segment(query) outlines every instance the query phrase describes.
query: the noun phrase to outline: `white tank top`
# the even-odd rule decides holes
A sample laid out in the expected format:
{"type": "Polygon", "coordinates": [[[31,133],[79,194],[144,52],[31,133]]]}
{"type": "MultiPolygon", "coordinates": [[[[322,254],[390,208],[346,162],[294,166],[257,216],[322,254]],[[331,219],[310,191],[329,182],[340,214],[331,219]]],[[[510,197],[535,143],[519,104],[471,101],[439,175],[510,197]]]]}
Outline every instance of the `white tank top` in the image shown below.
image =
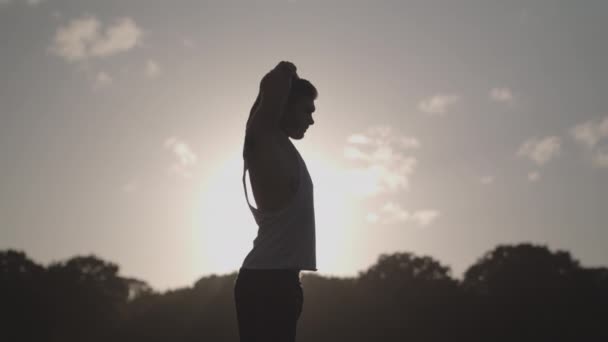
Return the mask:
{"type": "Polygon", "coordinates": [[[315,221],[313,194],[313,184],[303,159],[295,148],[299,165],[299,184],[296,193],[287,205],[279,210],[270,212],[262,211],[250,205],[245,179],[248,168],[246,158],[244,158],[243,183],[246,201],[258,226],[257,236],[253,241],[253,247],[244,260],[241,267],[249,269],[284,269],[317,271],[316,262],[315,221]]]}

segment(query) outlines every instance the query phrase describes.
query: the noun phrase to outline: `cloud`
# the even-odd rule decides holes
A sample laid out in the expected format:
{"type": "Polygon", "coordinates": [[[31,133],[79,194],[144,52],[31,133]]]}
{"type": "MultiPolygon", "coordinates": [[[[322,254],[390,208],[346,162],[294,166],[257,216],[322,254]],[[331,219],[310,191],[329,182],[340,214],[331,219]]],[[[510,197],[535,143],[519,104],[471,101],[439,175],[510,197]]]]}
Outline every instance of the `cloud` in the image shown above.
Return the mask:
{"type": "Polygon", "coordinates": [[[539,180],[541,176],[539,172],[537,171],[533,171],[528,173],[527,177],[530,182],[534,182],[539,180]]]}
{"type": "Polygon", "coordinates": [[[418,148],[420,147],[420,143],[416,138],[410,137],[400,137],[399,142],[403,148],[418,148]]]}
{"type": "Polygon", "coordinates": [[[392,127],[387,125],[377,125],[369,128],[368,129],[367,133],[357,133],[350,135],[347,139],[347,143],[354,145],[363,145],[362,148],[368,147],[375,148],[390,146],[401,149],[417,149],[421,147],[421,144],[417,138],[409,136],[403,136],[394,134],[392,127]]]}
{"type": "Polygon", "coordinates": [[[164,147],[169,150],[173,153],[177,160],[169,167],[169,171],[180,175],[187,178],[191,178],[192,174],[190,169],[197,164],[198,159],[197,155],[193,152],[192,148],[185,142],[175,137],[171,137],[166,139],[164,143],[164,147]]]}
{"type": "Polygon", "coordinates": [[[513,93],[510,88],[505,87],[501,87],[503,88],[495,88],[491,89],[490,94],[490,99],[496,102],[509,103],[513,101],[514,97],[513,93]]]}
{"type": "Polygon", "coordinates": [[[99,23],[96,18],[89,17],[85,18],[72,20],[68,26],[59,28],[55,34],[54,43],[49,50],[57,55],[63,57],[69,61],[72,61],[86,58],[88,53],[87,50],[87,45],[97,37],[99,28],[99,23]]]}
{"type": "Polygon", "coordinates": [[[608,116],[599,122],[592,120],[579,124],[575,126],[570,129],[570,133],[574,140],[592,149],[598,142],[604,138],[608,137],[608,116]]]}
{"type": "Polygon", "coordinates": [[[104,87],[111,85],[113,81],[112,77],[105,72],[101,71],[96,74],[95,79],[95,88],[99,88],[104,87]]]}
{"type": "Polygon", "coordinates": [[[347,159],[354,160],[365,160],[365,161],[369,160],[369,156],[363,152],[358,148],[353,146],[346,146],[344,149],[344,155],[347,159]]]}
{"type": "MultiPolygon", "coordinates": [[[[422,146],[417,138],[396,133],[390,125],[376,125],[368,128],[365,133],[356,133],[346,137],[347,144],[344,149],[344,155],[346,159],[355,165],[343,174],[343,181],[347,184],[356,184],[356,186],[350,186],[347,192],[354,196],[367,197],[392,194],[408,190],[410,182],[410,178],[418,164],[418,160],[409,154],[422,146]]],[[[435,210],[423,210],[410,212],[402,208],[399,204],[392,201],[388,201],[376,212],[368,212],[365,218],[369,223],[390,224],[395,224],[412,222],[420,226],[425,226],[431,223],[439,216],[439,212],[435,210]]]]}
{"type": "Polygon", "coordinates": [[[121,190],[126,193],[132,193],[138,190],[139,186],[139,182],[136,180],[132,180],[128,182],[121,187],[121,190]]]}
{"type": "Polygon", "coordinates": [[[377,223],[379,220],[380,219],[378,215],[372,212],[371,212],[366,215],[366,220],[371,223],[377,223]]]}
{"type": "Polygon", "coordinates": [[[596,151],[595,151],[593,159],[594,164],[597,166],[604,168],[608,168],[608,148],[604,148],[604,149],[596,151]]]}
{"type": "Polygon", "coordinates": [[[492,184],[494,182],[495,178],[492,176],[485,176],[480,179],[481,184],[486,185],[492,184]]]}
{"type": "MultiPolygon", "coordinates": [[[[24,0],[24,1],[28,6],[33,7],[38,5],[44,1],[45,0],[24,0]]],[[[0,6],[7,5],[9,5],[14,2],[11,0],[0,0],[0,6]]]]}
{"type": "Polygon", "coordinates": [[[107,56],[129,50],[137,45],[141,37],[142,33],[140,29],[131,18],[119,18],[114,25],[106,28],[105,33],[94,42],[91,47],[91,53],[95,56],[107,56]]]}
{"type": "Polygon", "coordinates": [[[587,148],[593,164],[603,168],[608,166],[608,144],[604,144],[608,137],[608,115],[602,119],[598,120],[590,120],[576,125],[569,130],[571,137],[577,142],[587,148]]]}
{"type": "MultiPolygon", "coordinates": [[[[45,0],[24,0],[25,3],[30,6],[36,6],[43,2],[45,0]]],[[[8,5],[12,3],[14,1],[10,0],[0,0],[0,5],[8,5]]]]}
{"type": "Polygon", "coordinates": [[[84,60],[93,57],[105,57],[130,50],[141,43],[142,31],[136,24],[133,19],[127,17],[117,19],[113,25],[109,26],[102,30],[99,20],[91,16],[81,18],[72,20],[68,25],[57,29],[53,43],[49,48],[50,52],[65,59],[69,62],[84,60]]]}
{"type": "Polygon", "coordinates": [[[561,139],[556,136],[549,136],[539,140],[535,137],[529,139],[522,144],[517,152],[517,156],[526,157],[537,163],[539,165],[543,165],[560,154],[561,148],[561,139]]]}
{"type": "Polygon", "coordinates": [[[420,210],[422,211],[417,211],[412,214],[412,220],[421,226],[425,226],[429,225],[437,219],[440,215],[439,211],[435,210],[420,210]]]}
{"type": "Polygon", "coordinates": [[[423,112],[429,114],[435,114],[439,115],[444,114],[448,111],[448,109],[460,101],[460,97],[458,95],[450,94],[438,94],[431,97],[421,100],[418,105],[418,109],[423,112]]]}
{"type": "Polygon", "coordinates": [[[154,78],[158,76],[160,73],[160,66],[155,61],[150,59],[146,62],[145,71],[146,76],[150,78],[154,78]]]}
{"type": "Polygon", "coordinates": [[[405,210],[401,208],[398,204],[391,202],[387,202],[381,209],[381,213],[385,216],[381,222],[384,224],[392,224],[406,222],[410,218],[410,214],[405,210]]]}
{"type": "Polygon", "coordinates": [[[349,161],[357,165],[348,171],[346,177],[352,177],[352,184],[359,184],[356,188],[352,189],[353,193],[362,196],[372,196],[387,192],[393,192],[407,189],[409,185],[409,176],[413,173],[418,162],[416,158],[405,154],[406,151],[419,148],[421,144],[416,138],[403,136],[393,133],[392,127],[385,125],[377,125],[369,128],[366,133],[358,133],[350,135],[347,139],[347,144],[344,148],[344,157],[349,161]]]}
{"type": "Polygon", "coordinates": [[[347,138],[347,142],[353,144],[360,144],[365,145],[371,143],[371,139],[366,136],[363,134],[353,134],[347,138]]]}
{"type": "Polygon", "coordinates": [[[196,42],[190,38],[187,38],[185,37],[181,39],[182,45],[187,48],[192,48],[196,47],[196,42]]]}
{"type": "Polygon", "coordinates": [[[368,213],[366,217],[367,221],[371,223],[379,223],[384,225],[405,224],[411,222],[423,227],[429,225],[439,217],[440,213],[436,210],[421,210],[410,213],[402,208],[400,205],[391,201],[388,201],[380,208],[378,213],[372,212],[368,213]]]}

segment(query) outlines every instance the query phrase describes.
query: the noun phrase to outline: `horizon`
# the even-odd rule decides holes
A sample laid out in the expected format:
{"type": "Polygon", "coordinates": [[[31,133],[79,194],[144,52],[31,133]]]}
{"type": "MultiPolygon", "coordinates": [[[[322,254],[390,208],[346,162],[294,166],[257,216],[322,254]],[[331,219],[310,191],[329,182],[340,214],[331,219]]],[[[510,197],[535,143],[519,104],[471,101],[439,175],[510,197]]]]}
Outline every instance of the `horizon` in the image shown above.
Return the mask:
{"type": "MultiPolygon", "coordinates": [[[[545,250],[551,254],[556,255],[559,253],[567,253],[572,261],[582,269],[591,271],[601,269],[608,270],[608,265],[599,265],[595,267],[583,264],[570,251],[559,249],[552,249],[545,245],[526,242],[520,242],[522,243],[497,245],[486,251],[481,255],[459,275],[454,274],[451,266],[446,264],[430,255],[422,255],[407,251],[396,251],[392,253],[381,253],[374,262],[366,267],[357,271],[357,274],[351,275],[316,274],[320,272],[303,272],[302,276],[312,275],[329,279],[337,279],[341,280],[358,279],[365,274],[371,269],[383,263],[383,257],[391,257],[408,255],[414,258],[428,258],[439,263],[443,267],[447,267],[446,274],[449,278],[461,283],[465,280],[465,273],[474,267],[478,267],[480,263],[486,263],[492,259],[491,254],[500,248],[516,250],[522,250],[530,247],[540,250],[545,250]]],[[[6,249],[8,250],[0,250],[0,254],[13,252],[18,253],[23,253],[27,259],[40,266],[46,269],[52,266],[58,266],[65,267],[68,261],[77,258],[93,258],[102,261],[107,265],[114,265],[118,267],[117,276],[126,279],[133,279],[141,281],[150,286],[153,291],[159,294],[164,294],[173,291],[194,288],[196,283],[206,278],[220,277],[224,277],[238,274],[238,270],[222,273],[210,273],[202,275],[197,278],[190,284],[179,285],[175,287],[160,289],[154,288],[148,281],[133,274],[123,274],[120,265],[110,260],[101,258],[94,254],[82,255],[75,255],[67,259],[61,260],[55,260],[47,264],[40,264],[35,260],[31,259],[24,250],[6,249]]],[[[83,272],[84,268],[78,271],[83,272]]]]}

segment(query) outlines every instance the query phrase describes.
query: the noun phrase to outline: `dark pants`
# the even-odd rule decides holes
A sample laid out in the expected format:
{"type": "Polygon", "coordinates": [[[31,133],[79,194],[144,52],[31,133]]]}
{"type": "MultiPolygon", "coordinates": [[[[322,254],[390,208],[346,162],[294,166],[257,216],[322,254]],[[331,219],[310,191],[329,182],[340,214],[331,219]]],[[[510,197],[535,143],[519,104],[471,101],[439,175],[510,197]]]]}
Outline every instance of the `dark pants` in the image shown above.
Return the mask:
{"type": "Polygon", "coordinates": [[[241,268],[235,282],[234,291],[240,340],[242,342],[295,342],[297,322],[301,314],[303,305],[303,292],[299,277],[299,271],[290,270],[250,269],[241,268]]]}

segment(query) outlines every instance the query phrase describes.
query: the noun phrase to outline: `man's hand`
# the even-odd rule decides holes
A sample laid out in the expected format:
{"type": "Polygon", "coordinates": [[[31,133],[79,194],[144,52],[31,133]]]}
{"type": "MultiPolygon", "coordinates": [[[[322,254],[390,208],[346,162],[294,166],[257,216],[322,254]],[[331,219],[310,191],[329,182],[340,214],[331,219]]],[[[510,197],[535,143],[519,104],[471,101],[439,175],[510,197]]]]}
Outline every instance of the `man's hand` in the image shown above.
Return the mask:
{"type": "Polygon", "coordinates": [[[267,99],[271,98],[285,100],[291,87],[292,80],[298,78],[296,66],[292,63],[287,61],[281,61],[277,66],[265,75],[262,79],[260,85],[260,90],[262,97],[267,99]]]}

